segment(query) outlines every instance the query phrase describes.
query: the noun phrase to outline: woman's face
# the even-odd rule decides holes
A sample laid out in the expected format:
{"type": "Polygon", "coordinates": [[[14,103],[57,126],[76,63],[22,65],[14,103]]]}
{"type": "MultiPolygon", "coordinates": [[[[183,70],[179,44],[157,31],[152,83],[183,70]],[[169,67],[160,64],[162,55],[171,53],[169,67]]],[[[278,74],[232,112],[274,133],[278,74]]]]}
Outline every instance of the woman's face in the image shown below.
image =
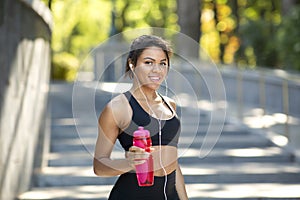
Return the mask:
{"type": "Polygon", "coordinates": [[[164,80],[168,72],[168,67],[169,69],[167,57],[165,53],[161,48],[153,46],[154,47],[149,47],[144,50],[137,60],[137,63],[134,69],[135,76],[134,77],[135,81],[139,81],[140,86],[145,87],[156,90],[164,80]]]}

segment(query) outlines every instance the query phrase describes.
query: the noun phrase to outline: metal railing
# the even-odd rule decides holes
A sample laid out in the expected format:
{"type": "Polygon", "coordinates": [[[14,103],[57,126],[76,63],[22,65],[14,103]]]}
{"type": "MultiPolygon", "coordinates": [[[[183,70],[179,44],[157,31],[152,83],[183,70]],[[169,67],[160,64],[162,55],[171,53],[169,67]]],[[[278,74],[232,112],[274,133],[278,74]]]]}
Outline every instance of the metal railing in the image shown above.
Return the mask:
{"type": "MultiPolygon", "coordinates": [[[[280,113],[286,116],[284,134],[289,139],[289,119],[291,115],[299,118],[300,114],[300,75],[296,73],[291,73],[281,70],[275,70],[260,68],[253,70],[246,69],[242,70],[235,67],[225,66],[217,67],[225,87],[226,101],[236,106],[236,115],[241,121],[247,113],[247,108],[260,108],[262,116],[272,113],[280,113]]],[[[210,100],[211,97],[208,83],[214,85],[217,74],[211,70],[213,66],[209,63],[181,62],[174,61],[173,68],[168,76],[168,82],[175,92],[187,92],[186,87],[183,81],[188,81],[188,85],[194,90],[193,92],[197,95],[197,99],[205,99],[210,100]],[[199,66],[191,66],[194,64],[199,66]]],[[[125,68],[125,60],[129,46],[127,44],[109,45],[104,48],[95,51],[94,58],[94,73],[96,81],[110,82],[119,81],[123,76],[125,68]]],[[[214,89],[218,89],[221,85],[214,89]]]]}

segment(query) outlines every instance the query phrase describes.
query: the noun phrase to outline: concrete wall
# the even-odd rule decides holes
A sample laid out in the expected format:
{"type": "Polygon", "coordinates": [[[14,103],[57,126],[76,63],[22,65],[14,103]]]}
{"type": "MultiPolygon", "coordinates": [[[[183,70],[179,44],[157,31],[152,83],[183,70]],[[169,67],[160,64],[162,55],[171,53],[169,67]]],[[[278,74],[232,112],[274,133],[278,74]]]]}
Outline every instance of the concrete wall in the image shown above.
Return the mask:
{"type": "Polygon", "coordinates": [[[18,194],[27,190],[31,184],[33,168],[41,166],[41,155],[45,131],[45,119],[47,104],[47,95],[49,83],[50,65],[51,17],[50,11],[39,0],[1,0],[0,3],[0,107],[0,199],[7,200],[14,199],[18,194]]]}

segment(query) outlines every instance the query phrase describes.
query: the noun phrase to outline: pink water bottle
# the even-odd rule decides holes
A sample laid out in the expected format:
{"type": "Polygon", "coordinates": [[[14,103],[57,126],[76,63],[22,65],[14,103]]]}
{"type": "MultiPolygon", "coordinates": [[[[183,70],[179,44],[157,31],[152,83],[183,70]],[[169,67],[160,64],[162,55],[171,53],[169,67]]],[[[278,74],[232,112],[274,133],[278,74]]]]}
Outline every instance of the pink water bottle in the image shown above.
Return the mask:
{"type": "MultiPolygon", "coordinates": [[[[136,169],[136,173],[139,186],[149,186],[153,185],[154,180],[153,163],[153,158],[151,154],[146,161],[142,164],[140,164],[135,166],[136,169]]],[[[150,153],[150,148],[152,145],[152,143],[149,131],[144,129],[144,127],[138,127],[138,130],[135,131],[133,135],[134,137],[133,141],[133,145],[141,148],[145,149],[145,151],[150,153]]]]}

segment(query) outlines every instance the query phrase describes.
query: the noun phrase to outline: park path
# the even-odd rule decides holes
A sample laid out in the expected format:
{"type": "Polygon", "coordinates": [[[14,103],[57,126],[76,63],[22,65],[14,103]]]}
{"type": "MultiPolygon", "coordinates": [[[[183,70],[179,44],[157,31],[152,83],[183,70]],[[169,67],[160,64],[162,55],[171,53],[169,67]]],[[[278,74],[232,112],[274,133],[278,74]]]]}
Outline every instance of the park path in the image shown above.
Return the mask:
{"type": "MultiPolygon", "coordinates": [[[[200,149],[210,125],[212,129],[219,124],[211,124],[209,112],[205,109],[199,114],[194,109],[187,107],[180,109],[182,113],[187,113],[182,122],[182,130],[179,147],[180,157],[179,161],[185,178],[186,185],[190,200],[207,199],[230,199],[234,200],[241,199],[255,200],[268,199],[300,199],[300,165],[294,162],[294,155],[287,150],[275,145],[261,133],[255,132],[227,117],[221,135],[211,152],[203,158],[199,157],[200,149]],[[194,130],[198,130],[196,136],[194,130]]],[[[49,151],[46,156],[47,165],[39,171],[35,171],[34,186],[31,190],[19,196],[19,200],[35,200],[39,199],[56,200],[102,200],[106,199],[117,177],[104,178],[96,177],[93,173],[92,166],[93,156],[91,151],[94,146],[97,135],[97,126],[92,122],[87,120],[75,126],[72,111],[72,95],[73,85],[65,83],[51,83],[49,96],[51,115],[51,131],[49,151]]],[[[111,97],[111,93],[97,90],[95,97],[97,104],[95,108],[99,113],[101,108],[111,97]]],[[[206,144],[214,141],[215,137],[213,134],[206,139],[206,144]]],[[[116,156],[123,155],[119,147],[114,150],[116,156]]],[[[82,103],[88,102],[85,95],[78,97],[82,103]]],[[[88,91],[93,89],[83,85],[88,91]]]]}

